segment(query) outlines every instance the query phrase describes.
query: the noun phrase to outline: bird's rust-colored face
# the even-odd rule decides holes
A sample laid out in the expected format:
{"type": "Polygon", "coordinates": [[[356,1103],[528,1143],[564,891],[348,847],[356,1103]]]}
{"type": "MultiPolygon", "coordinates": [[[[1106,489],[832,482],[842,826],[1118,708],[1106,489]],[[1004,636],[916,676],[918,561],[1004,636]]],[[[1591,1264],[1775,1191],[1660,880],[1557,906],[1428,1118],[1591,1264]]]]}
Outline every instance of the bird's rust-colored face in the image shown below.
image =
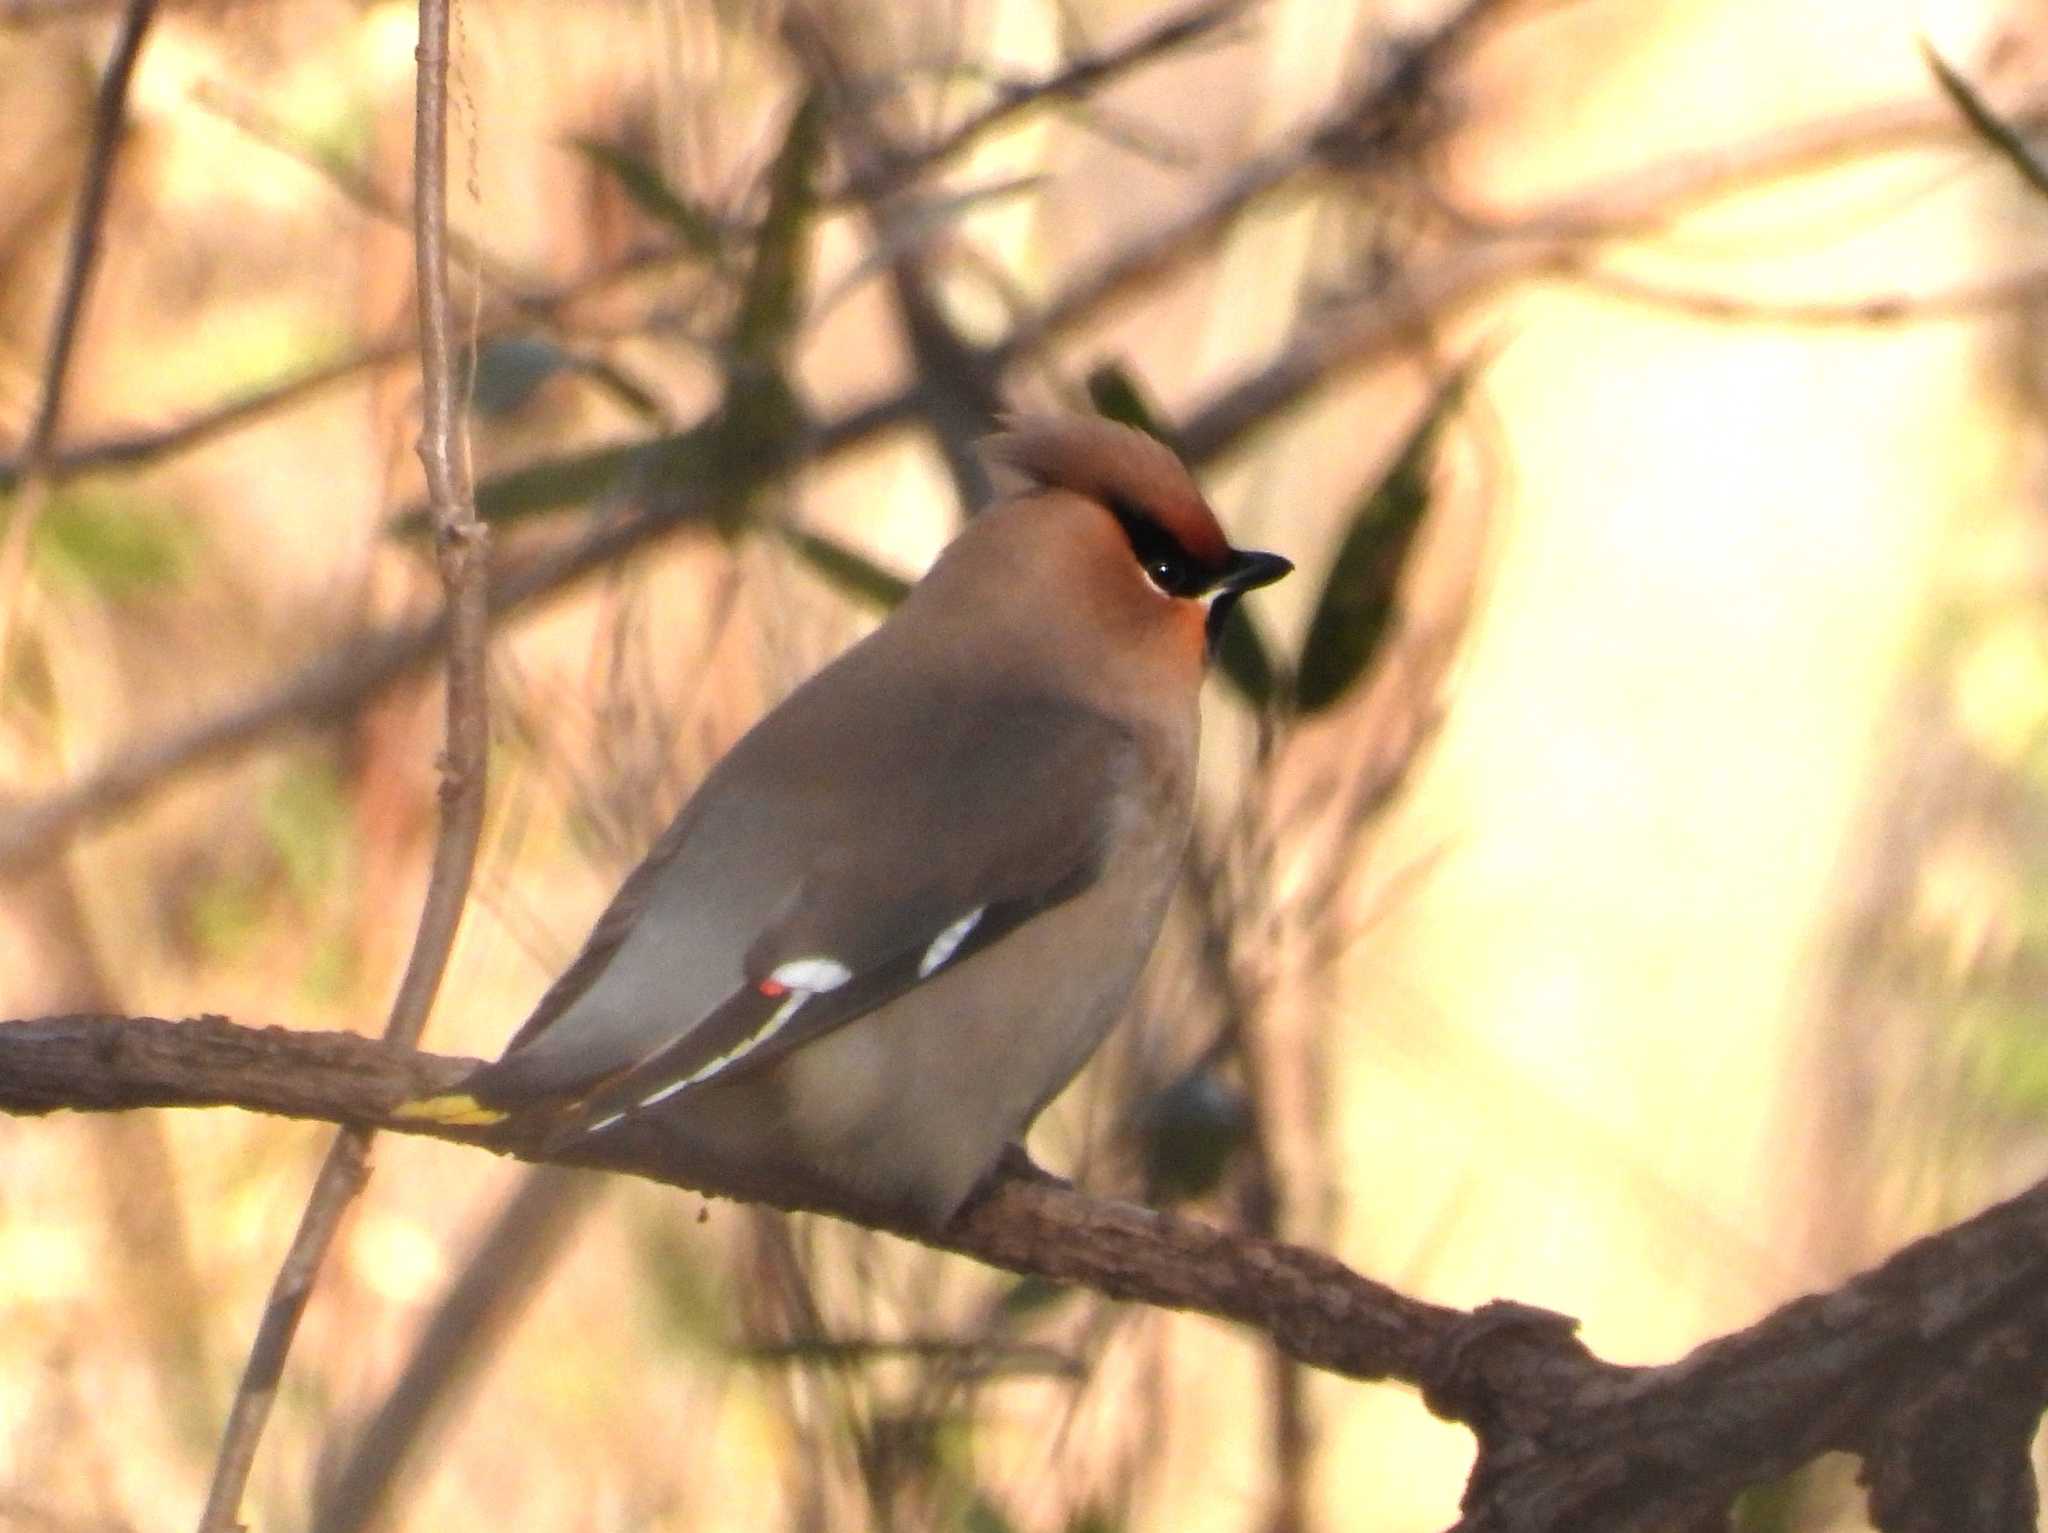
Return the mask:
{"type": "Polygon", "coordinates": [[[992,462],[1021,476],[1029,488],[1068,491],[1100,505],[1115,520],[1146,583],[1164,600],[1208,603],[1203,625],[1212,649],[1235,602],[1244,592],[1280,579],[1292,569],[1290,561],[1273,554],[1233,549],[1195,482],[1170,449],[1150,436],[1102,418],[1047,416],[1015,420],[987,445],[992,462]]]}

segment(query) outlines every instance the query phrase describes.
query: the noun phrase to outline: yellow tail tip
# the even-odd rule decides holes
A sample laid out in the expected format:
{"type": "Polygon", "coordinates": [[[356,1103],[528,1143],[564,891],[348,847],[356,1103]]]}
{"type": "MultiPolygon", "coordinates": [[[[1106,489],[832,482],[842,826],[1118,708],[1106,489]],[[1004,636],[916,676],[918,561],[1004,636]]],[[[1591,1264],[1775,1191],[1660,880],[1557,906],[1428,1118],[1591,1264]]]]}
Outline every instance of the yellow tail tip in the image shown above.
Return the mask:
{"type": "Polygon", "coordinates": [[[473,1096],[463,1093],[452,1093],[407,1101],[394,1108],[391,1114],[392,1118],[424,1121],[453,1126],[481,1126],[499,1123],[508,1117],[507,1112],[483,1106],[473,1096]]]}

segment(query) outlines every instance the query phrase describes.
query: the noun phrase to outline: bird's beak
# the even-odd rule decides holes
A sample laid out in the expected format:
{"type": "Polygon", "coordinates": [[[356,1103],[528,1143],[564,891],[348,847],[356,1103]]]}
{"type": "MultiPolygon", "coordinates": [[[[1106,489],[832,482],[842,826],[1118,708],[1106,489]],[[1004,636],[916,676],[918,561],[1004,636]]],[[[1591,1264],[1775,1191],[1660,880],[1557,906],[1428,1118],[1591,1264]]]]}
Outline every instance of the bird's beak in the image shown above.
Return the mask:
{"type": "Polygon", "coordinates": [[[1294,567],[1291,561],[1279,555],[1266,552],[1233,550],[1229,562],[1213,588],[1219,593],[1237,594],[1273,583],[1291,573],[1294,567]]]}
{"type": "Polygon", "coordinates": [[[1205,625],[1209,651],[1213,657],[1221,643],[1223,631],[1231,612],[1240,596],[1246,591],[1273,583],[1290,573],[1293,568],[1292,562],[1281,556],[1265,552],[1233,550],[1223,571],[1211,588],[1205,625]]]}

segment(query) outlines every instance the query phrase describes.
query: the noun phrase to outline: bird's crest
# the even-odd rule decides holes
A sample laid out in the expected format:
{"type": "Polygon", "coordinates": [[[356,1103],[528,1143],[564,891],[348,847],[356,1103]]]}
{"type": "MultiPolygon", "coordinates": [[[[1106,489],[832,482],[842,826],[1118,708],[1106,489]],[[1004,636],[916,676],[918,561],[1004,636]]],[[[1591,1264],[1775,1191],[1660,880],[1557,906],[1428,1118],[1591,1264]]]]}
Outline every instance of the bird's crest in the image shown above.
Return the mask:
{"type": "Polygon", "coordinates": [[[1190,474],[1167,446],[1143,432],[1100,417],[1045,414],[1007,417],[1000,432],[984,440],[982,450],[1000,487],[1013,493],[1060,489],[1097,501],[1122,515],[1134,515],[1153,522],[1196,561],[1206,566],[1220,566],[1229,556],[1229,546],[1215,516],[1190,474]]]}

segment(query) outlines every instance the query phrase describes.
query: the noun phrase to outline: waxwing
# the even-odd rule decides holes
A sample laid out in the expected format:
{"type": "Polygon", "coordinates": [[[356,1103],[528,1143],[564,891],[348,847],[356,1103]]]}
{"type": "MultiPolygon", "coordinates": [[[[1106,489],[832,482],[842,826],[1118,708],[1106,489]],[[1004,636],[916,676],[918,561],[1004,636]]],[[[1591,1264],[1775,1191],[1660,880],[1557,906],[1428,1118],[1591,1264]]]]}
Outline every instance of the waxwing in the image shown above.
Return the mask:
{"type": "Polygon", "coordinates": [[[451,1094],[406,1105],[403,1114],[461,1123],[546,1113],[560,1143],[634,1129],[661,1135],[664,1164],[701,1172],[705,1182],[935,1227],[946,1221],[1093,1052],[1126,1004],[1162,922],[1192,824],[1200,680],[1229,609],[1240,594],[1286,575],[1287,559],[1232,549],[1189,473],[1158,440],[1099,418],[1019,418],[983,446],[1009,492],[959,534],[886,622],[797,689],[731,748],[624,884],[577,957],[496,1061],[451,1094]]]}

